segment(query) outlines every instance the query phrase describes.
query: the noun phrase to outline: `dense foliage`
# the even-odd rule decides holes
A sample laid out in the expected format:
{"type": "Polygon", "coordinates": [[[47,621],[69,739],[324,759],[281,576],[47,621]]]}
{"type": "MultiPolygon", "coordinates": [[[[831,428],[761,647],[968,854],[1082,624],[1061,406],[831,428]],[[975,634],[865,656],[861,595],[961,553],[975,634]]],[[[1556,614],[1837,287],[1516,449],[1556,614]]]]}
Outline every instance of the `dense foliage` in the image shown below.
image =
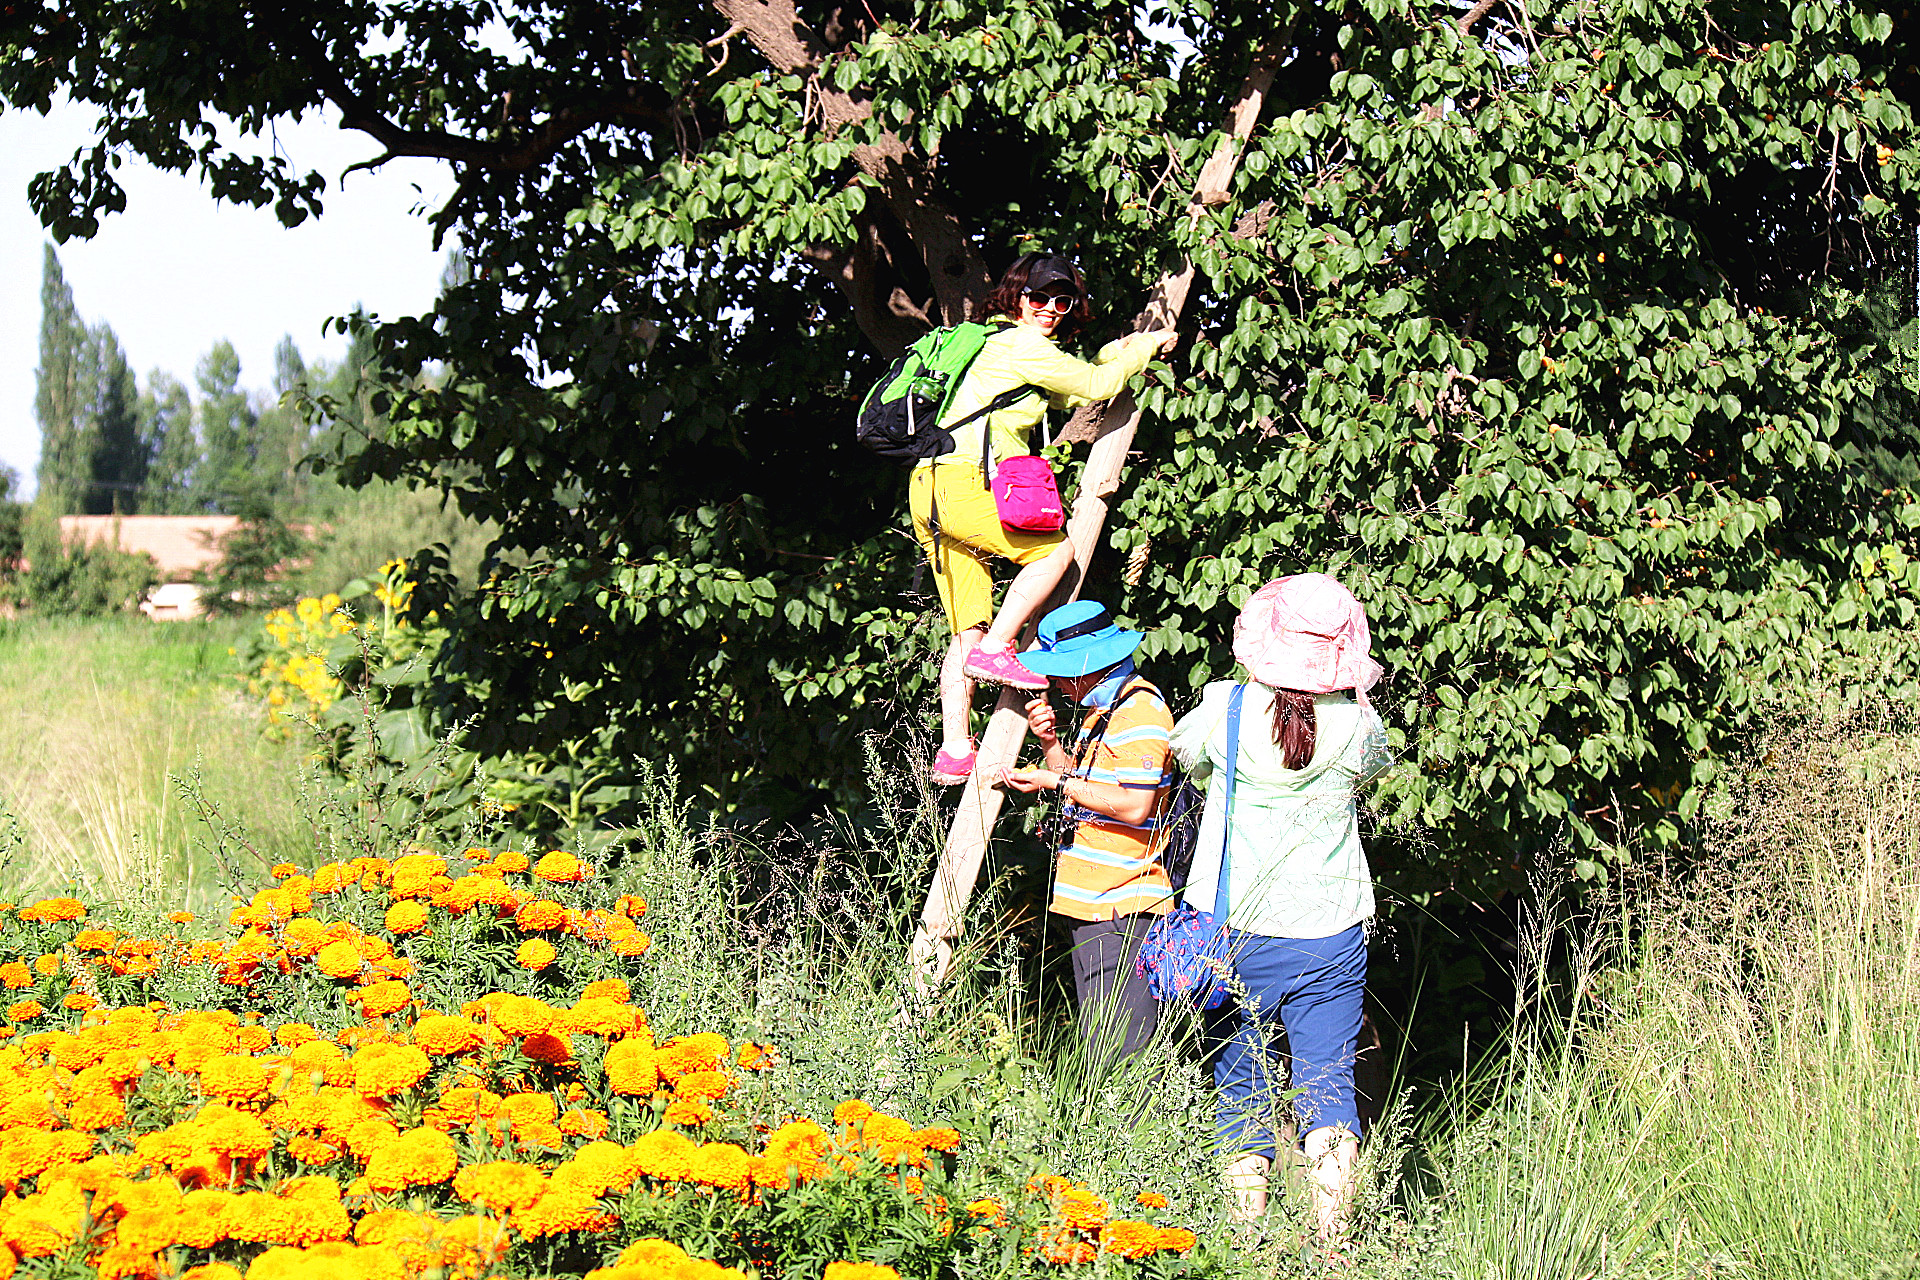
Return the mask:
{"type": "Polygon", "coordinates": [[[1852,648],[1913,618],[1915,497],[1879,472],[1910,454],[1911,419],[1877,411],[1879,341],[1857,297],[1909,252],[1893,231],[1916,174],[1912,37],[1884,6],[1652,0],[1546,4],[1175,5],[1154,25],[1104,0],[821,7],[744,3],[511,7],[343,4],[302,12],[230,1],[175,10],[108,2],[14,8],[0,93],[25,106],[61,90],[104,109],[104,146],[34,184],[56,234],[87,233],[117,199],[107,153],[125,147],[298,220],[320,206],[321,179],[196,140],[192,124],[218,108],[249,128],[325,103],[394,154],[442,155],[461,169],[461,190],[440,214],[476,267],[428,316],[376,330],[383,363],[403,378],[444,363],[445,383],[395,385],[385,433],[340,432],[329,447],[341,477],[424,480],[502,531],[478,583],[457,583],[425,556],[416,600],[448,624],[433,696],[487,750],[579,748],[672,759],[724,801],[778,809],[858,783],[857,737],[922,697],[936,624],[914,585],[898,475],[851,450],[847,409],[886,356],[930,321],[956,318],[1014,253],[1041,244],[1077,253],[1110,315],[1124,315],[1183,254],[1201,271],[1175,375],[1146,390],[1149,417],[1109,541],[1091,584],[1152,634],[1148,658],[1173,686],[1224,673],[1233,606],[1267,575],[1331,567],[1368,603],[1408,767],[1391,782],[1390,813],[1433,831],[1407,848],[1478,881],[1566,833],[1583,849],[1634,828],[1670,837],[1752,714],[1754,686],[1795,680],[1807,647],[1852,648]],[[1255,63],[1276,75],[1235,187],[1188,220],[1195,168],[1255,63]]]}

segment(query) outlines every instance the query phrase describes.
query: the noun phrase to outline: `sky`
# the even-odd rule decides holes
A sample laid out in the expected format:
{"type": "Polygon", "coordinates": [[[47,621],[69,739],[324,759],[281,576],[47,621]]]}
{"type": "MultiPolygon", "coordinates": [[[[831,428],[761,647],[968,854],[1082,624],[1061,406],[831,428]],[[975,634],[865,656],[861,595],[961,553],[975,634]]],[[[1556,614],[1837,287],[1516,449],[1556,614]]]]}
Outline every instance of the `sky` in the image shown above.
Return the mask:
{"type": "MultiPolygon", "coordinates": [[[[261,152],[276,144],[301,171],[316,170],[326,179],[325,212],[294,229],[283,228],[271,210],[218,203],[206,195],[194,177],[161,172],[130,156],[117,174],[128,196],[125,212],[105,216],[95,237],[54,246],[82,318],[111,324],[144,388],[149,370],[164,369],[192,388],[195,364],[222,337],[232,341],[241,359],[241,384],[262,392],[271,385],[274,346],[289,333],[306,359],[343,357],[347,339],[320,331],[326,320],[360,306],[384,318],[420,313],[432,304],[446,255],[432,248],[428,217],[453,189],[452,169],[440,162],[406,158],[340,178],[345,168],[380,152],[370,137],[337,128],[337,118],[312,114],[263,140],[240,139],[244,148],[261,152]]],[[[24,492],[32,492],[40,435],[33,414],[44,246],[52,240],[29,207],[25,189],[33,174],[56,166],[93,139],[94,113],[62,103],[48,115],[0,109],[0,460],[19,474],[24,492]]]]}

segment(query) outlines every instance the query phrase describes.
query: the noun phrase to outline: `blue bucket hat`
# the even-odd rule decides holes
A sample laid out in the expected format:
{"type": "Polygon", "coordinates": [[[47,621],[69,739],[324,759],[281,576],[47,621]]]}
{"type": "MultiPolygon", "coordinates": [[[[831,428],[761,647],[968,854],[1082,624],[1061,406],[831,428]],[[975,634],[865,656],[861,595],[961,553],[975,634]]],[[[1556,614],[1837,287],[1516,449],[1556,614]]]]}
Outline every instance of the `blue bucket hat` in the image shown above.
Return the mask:
{"type": "Polygon", "coordinates": [[[1143,633],[1122,629],[1113,621],[1105,606],[1093,600],[1080,600],[1061,606],[1043,617],[1037,629],[1036,643],[1019,655],[1023,665],[1037,674],[1055,677],[1076,677],[1107,669],[1130,656],[1143,638],[1143,633]]]}

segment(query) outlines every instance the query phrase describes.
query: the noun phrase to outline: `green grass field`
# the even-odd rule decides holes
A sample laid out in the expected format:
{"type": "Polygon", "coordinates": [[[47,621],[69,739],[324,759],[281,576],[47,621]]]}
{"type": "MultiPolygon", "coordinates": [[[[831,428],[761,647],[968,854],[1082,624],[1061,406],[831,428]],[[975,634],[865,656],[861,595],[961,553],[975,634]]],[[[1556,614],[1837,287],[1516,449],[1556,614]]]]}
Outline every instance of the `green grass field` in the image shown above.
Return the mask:
{"type": "MultiPolygon", "coordinates": [[[[1522,947],[1521,998],[1505,1040],[1444,1093],[1405,1093],[1369,1141],[1351,1250],[1332,1263],[1308,1245],[1304,1204],[1283,1195],[1260,1224],[1229,1222],[1210,1145],[1207,1076],[1176,1034],[1117,1072],[1089,1069],[1035,993],[1011,938],[995,930],[989,889],[957,979],[931,1004],[914,1000],[904,967],[905,941],[941,828],[936,812],[907,808],[889,828],[845,835],[838,847],[762,841],[708,823],[660,782],[647,814],[606,868],[608,890],[645,893],[655,937],[635,992],[662,1035],[708,1030],[776,1045],[780,1097],[798,1113],[821,1113],[854,1096],[919,1123],[950,1123],[964,1133],[970,1158],[1010,1185],[1042,1171],[1083,1180],[1106,1195],[1160,1188],[1204,1240],[1185,1274],[1236,1278],[1320,1274],[1471,1280],[1745,1277],[1790,1280],[1920,1276],[1920,753],[1910,735],[1817,723],[1778,740],[1715,798],[1687,863],[1638,869],[1600,898],[1546,893],[1522,947]]],[[[271,861],[314,862],[301,746],[265,740],[259,710],[241,697],[227,649],[247,622],[169,625],[16,620],[0,631],[0,796],[7,810],[6,894],[73,890],[108,920],[174,907],[221,910],[230,883],[258,888],[271,861]],[[230,835],[217,841],[200,815],[211,808],[230,835]]]]}

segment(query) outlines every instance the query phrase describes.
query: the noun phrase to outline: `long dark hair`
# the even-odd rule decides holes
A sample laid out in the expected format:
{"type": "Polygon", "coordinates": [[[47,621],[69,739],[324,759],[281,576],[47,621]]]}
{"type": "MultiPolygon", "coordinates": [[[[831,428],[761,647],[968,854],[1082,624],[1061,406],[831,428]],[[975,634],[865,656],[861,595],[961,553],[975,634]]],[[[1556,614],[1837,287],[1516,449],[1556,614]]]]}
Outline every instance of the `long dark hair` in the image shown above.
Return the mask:
{"type": "Polygon", "coordinates": [[[1296,690],[1275,688],[1273,711],[1273,741],[1282,750],[1284,767],[1295,770],[1303,768],[1312,760],[1316,743],[1316,714],[1313,694],[1296,690]]]}
{"type": "Polygon", "coordinates": [[[1003,317],[1017,320],[1021,315],[1020,298],[1027,289],[1036,265],[1047,258],[1065,262],[1072,275],[1073,286],[1081,299],[1081,304],[1061,318],[1052,335],[1055,341],[1069,341],[1083,331],[1093,319],[1092,302],[1077,264],[1056,255],[1041,253],[1028,253],[1016,259],[976,310],[976,320],[1003,317]]]}

